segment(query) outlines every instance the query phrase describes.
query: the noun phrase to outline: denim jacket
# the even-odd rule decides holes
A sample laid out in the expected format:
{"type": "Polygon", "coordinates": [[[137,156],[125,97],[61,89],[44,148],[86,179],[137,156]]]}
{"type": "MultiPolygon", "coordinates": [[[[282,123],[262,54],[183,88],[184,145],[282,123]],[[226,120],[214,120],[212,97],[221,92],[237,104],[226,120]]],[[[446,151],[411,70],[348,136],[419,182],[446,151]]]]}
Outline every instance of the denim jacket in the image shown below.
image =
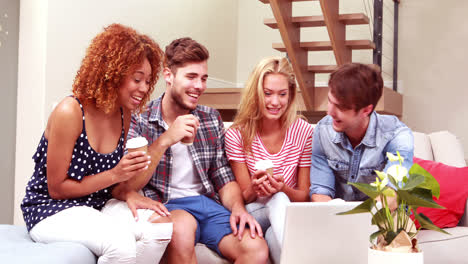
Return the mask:
{"type": "Polygon", "coordinates": [[[347,182],[355,182],[370,183],[375,181],[376,174],[373,170],[386,171],[392,163],[386,158],[386,153],[389,152],[396,154],[397,150],[404,159],[403,166],[409,170],[412,165],[414,144],[412,131],[394,116],[386,115],[381,115],[373,112],[370,117],[369,124],[365,135],[361,142],[353,149],[348,137],[342,132],[336,132],[332,126],[332,118],[328,115],[318,123],[314,131],[312,146],[312,164],[310,172],[310,179],[311,183],[310,194],[322,194],[327,195],[333,198],[339,198],[349,201],[360,201],[364,200],[368,197],[352,186],[347,184],[347,182]]]}

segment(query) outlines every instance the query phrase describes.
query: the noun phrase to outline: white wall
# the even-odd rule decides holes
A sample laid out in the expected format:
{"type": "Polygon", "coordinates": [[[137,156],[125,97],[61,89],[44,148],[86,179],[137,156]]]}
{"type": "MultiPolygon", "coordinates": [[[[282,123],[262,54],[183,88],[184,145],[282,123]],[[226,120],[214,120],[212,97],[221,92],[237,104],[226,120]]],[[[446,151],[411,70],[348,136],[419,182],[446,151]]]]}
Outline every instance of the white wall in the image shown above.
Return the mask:
{"type": "Polygon", "coordinates": [[[20,210],[20,203],[24,196],[26,183],[32,174],[33,170],[33,162],[31,158],[36,148],[44,128],[44,106],[46,90],[45,76],[46,64],[46,42],[47,20],[47,1],[27,0],[22,0],[20,6],[20,33],[19,40],[18,73],[17,110],[15,176],[15,188],[14,221],[15,224],[23,223],[22,214],[20,210]]]}
{"type": "Polygon", "coordinates": [[[403,121],[416,131],[431,132],[443,130],[447,130],[455,134],[460,140],[464,147],[465,157],[468,157],[468,124],[466,117],[468,110],[468,91],[466,79],[468,68],[468,53],[467,49],[468,37],[468,31],[466,11],[468,10],[468,2],[453,0],[442,1],[432,0],[413,0],[409,1],[402,1],[400,6],[399,79],[404,83],[403,112],[403,121]]]}
{"type": "MultiPolygon", "coordinates": [[[[50,106],[54,102],[69,94],[74,77],[91,39],[107,25],[117,22],[133,27],[142,33],[150,35],[163,48],[173,40],[177,38],[188,36],[198,41],[206,46],[210,52],[209,69],[209,75],[213,78],[235,83],[236,79],[237,21],[237,14],[233,12],[220,12],[220,10],[237,10],[237,2],[229,0],[205,0],[201,1],[185,0],[158,1],[148,0],[82,0],[78,1],[70,0],[49,0],[47,42],[47,66],[46,77],[48,96],[46,96],[46,106],[50,106]]],[[[156,97],[165,89],[162,81],[157,87],[156,97]]]]}
{"type": "MultiPolygon", "coordinates": [[[[189,36],[205,45],[210,52],[209,69],[210,79],[208,85],[219,87],[236,87],[237,45],[237,2],[229,0],[205,0],[201,1],[185,0],[156,1],[151,0],[21,0],[18,92],[17,135],[15,186],[15,224],[23,223],[19,206],[23,197],[26,183],[33,171],[33,162],[31,158],[39,141],[53,104],[71,93],[72,83],[86,49],[93,37],[107,25],[117,22],[133,27],[142,33],[147,34],[160,44],[162,49],[174,39],[181,37],[189,36]]],[[[161,81],[154,96],[160,95],[164,88],[161,81]]]]}

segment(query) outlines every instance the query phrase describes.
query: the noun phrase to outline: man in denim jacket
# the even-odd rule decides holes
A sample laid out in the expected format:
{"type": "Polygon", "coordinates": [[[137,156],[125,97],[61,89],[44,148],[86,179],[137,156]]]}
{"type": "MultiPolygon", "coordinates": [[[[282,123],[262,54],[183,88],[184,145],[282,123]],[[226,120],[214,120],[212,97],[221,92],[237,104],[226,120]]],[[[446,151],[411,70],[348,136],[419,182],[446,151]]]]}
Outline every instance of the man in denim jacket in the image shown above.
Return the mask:
{"type": "Polygon", "coordinates": [[[411,130],[394,116],[377,114],[374,110],[376,105],[382,94],[383,86],[383,81],[380,73],[366,65],[353,63],[344,65],[331,74],[329,82],[328,105],[327,116],[320,121],[314,130],[312,150],[312,165],[310,173],[311,186],[310,195],[312,201],[327,201],[333,198],[339,198],[349,201],[359,201],[367,199],[366,195],[350,185],[346,182],[360,182],[367,183],[374,182],[376,177],[375,170],[384,171],[391,165],[385,154],[389,152],[396,154],[397,150],[404,159],[403,166],[408,169],[412,166],[413,152],[413,136],[411,130]]]}

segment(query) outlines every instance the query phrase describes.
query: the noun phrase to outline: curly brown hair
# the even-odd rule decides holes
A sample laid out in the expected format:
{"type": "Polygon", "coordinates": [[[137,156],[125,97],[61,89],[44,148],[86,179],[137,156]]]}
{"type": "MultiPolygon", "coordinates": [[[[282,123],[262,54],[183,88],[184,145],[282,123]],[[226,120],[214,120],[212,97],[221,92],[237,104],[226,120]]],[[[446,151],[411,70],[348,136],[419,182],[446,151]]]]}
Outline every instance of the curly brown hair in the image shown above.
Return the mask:
{"type": "Polygon", "coordinates": [[[130,74],[143,63],[144,59],[147,58],[151,66],[151,70],[150,82],[148,91],[142,100],[137,110],[141,112],[148,101],[158,79],[162,66],[164,55],[158,44],[146,35],[139,34],[132,28],[118,24],[111,24],[93,39],[88,49],[75,78],[72,89],[74,96],[84,103],[90,103],[95,104],[97,108],[107,113],[113,110],[117,101],[119,89],[128,74],[130,74]]]}

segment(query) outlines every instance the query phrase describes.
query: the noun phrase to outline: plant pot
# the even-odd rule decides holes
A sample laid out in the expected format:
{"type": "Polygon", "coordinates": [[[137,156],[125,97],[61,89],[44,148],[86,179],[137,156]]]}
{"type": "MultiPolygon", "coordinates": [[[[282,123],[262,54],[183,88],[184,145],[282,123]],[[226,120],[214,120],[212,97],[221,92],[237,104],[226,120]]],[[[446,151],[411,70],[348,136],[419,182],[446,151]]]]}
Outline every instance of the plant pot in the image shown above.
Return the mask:
{"type": "Polygon", "coordinates": [[[368,264],[423,264],[424,262],[423,256],[423,252],[413,253],[389,252],[385,251],[376,250],[369,248],[368,251],[368,264]]]}

